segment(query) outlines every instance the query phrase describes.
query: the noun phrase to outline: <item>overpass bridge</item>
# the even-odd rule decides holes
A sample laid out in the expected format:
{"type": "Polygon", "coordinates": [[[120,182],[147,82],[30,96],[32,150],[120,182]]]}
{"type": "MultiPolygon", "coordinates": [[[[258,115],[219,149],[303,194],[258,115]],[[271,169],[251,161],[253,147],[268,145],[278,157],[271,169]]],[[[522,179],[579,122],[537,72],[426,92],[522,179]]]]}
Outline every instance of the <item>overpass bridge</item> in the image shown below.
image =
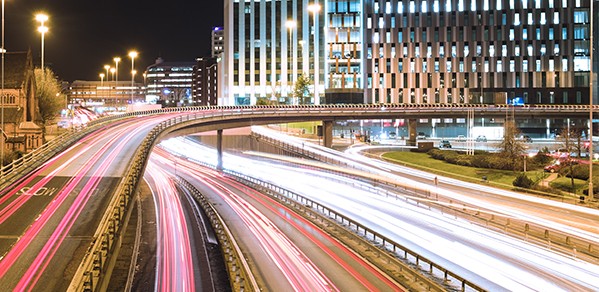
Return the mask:
{"type": "MultiPolygon", "coordinates": [[[[114,245],[119,242],[121,227],[132,205],[133,198],[144,170],[148,156],[155,145],[165,138],[199,132],[216,130],[219,156],[218,166],[222,168],[222,133],[224,129],[256,125],[304,121],[324,121],[324,145],[332,145],[332,125],[334,120],[363,119],[394,119],[401,118],[410,120],[435,117],[464,117],[470,112],[487,117],[504,117],[508,110],[515,118],[528,117],[560,117],[581,118],[588,117],[590,106],[533,106],[515,107],[487,105],[419,105],[381,104],[379,105],[304,105],[264,106],[230,106],[171,108],[128,113],[118,116],[102,118],[92,122],[85,127],[73,129],[70,133],[29,154],[0,171],[0,194],[13,179],[29,176],[32,170],[49,160],[55,154],[67,148],[96,129],[110,127],[124,120],[141,121],[148,129],[139,133],[145,138],[130,150],[119,154],[125,159],[112,162],[128,166],[119,168],[120,173],[105,174],[105,177],[119,177],[118,187],[110,188],[110,203],[106,206],[104,218],[98,226],[93,238],[97,238],[89,248],[71,283],[72,290],[83,290],[90,286],[101,287],[102,277],[112,259],[110,254],[106,252],[114,249],[114,245]],[[165,119],[150,119],[160,115],[165,119]]],[[[599,106],[594,106],[592,111],[599,115],[599,106]]]]}

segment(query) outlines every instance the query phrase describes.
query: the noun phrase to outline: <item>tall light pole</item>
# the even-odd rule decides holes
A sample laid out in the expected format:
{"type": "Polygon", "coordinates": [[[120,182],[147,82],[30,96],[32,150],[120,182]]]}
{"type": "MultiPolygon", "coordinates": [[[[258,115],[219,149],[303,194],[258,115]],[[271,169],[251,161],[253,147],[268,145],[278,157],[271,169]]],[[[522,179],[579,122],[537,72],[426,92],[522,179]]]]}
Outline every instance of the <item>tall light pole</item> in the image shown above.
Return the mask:
{"type": "MultiPolygon", "coordinates": [[[[288,36],[289,40],[289,57],[288,55],[289,62],[288,71],[291,73],[288,75],[292,76],[292,72],[291,74],[293,61],[292,58],[292,32],[296,25],[296,22],[293,20],[287,20],[286,23],[286,27],[288,28],[289,32],[288,36]]],[[[289,85],[289,92],[291,95],[292,89],[292,85],[289,85]]],[[[292,103],[296,103],[293,101],[292,99],[292,103]]]]}
{"type": "Polygon", "coordinates": [[[101,80],[100,88],[97,89],[97,93],[98,92],[102,89],[103,89],[103,83],[105,75],[104,73],[100,73],[99,76],[101,80]]]}
{"type": "Polygon", "coordinates": [[[41,63],[42,75],[43,77],[45,73],[44,66],[44,41],[45,35],[48,31],[48,27],[47,27],[43,24],[48,20],[48,16],[45,14],[40,13],[36,15],[36,19],[39,23],[40,21],[40,27],[39,25],[38,30],[41,34],[41,63]]]}
{"type": "Polygon", "coordinates": [[[118,101],[118,93],[117,89],[118,85],[118,65],[122,58],[118,57],[113,58],[113,59],[115,63],[115,97],[118,101]]]}
{"type": "Polygon", "coordinates": [[[134,74],[135,76],[134,60],[138,55],[139,54],[135,51],[130,51],[128,55],[131,59],[131,104],[133,104],[134,100],[134,74]]]}
{"type": "Polygon", "coordinates": [[[1,54],[1,89],[0,93],[1,105],[1,121],[2,139],[0,155],[0,168],[4,167],[4,150],[5,146],[4,127],[4,77],[5,55],[5,46],[4,42],[5,38],[4,33],[5,35],[5,27],[4,29],[5,20],[4,16],[5,14],[4,10],[5,4],[5,0],[2,0],[2,7],[1,11],[2,15],[1,42],[1,46],[0,50],[1,54]]]}
{"type": "MultiPolygon", "coordinates": [[[[112,80],[115,81],[115,85],[116,83],[115,79],[115,75],[116,69],[114,67],[110,67],[109,69],[111,74],[112,74],[112,80]]],[[[116,90],[116,84],[115,86],[115,92],[116,90]]],[[[114,100],[112,101],[116,103],[114,100]]]]}
{"type": "Polygon", "coordinates": [[[103,67],[106,71],[106,79],[108,82],[108,78],[110,74],[110,72],[109,74],[111,66],[109,65],[104,65],[103,67]]]}
{"type": "Polygon", "coordinates": [[[313,45],[314,49],[314,104],[318,105],[320,103],[318,91],[319,79],[319,53],[318,34],[319,30],[318,23],[318,19],[317,15],[321,8],[320,4],[316,3],[308,5],[308,10],[313,13],[314,37],[314,41],[313,45]]]}
{"type": "Polygon", "coordinates": [[[596,0],[591,0],[590,3],[590,48],[591,46],[590,55],[590,82],[589,95],[590,99],[589,106],[590,104],[589,115],[589,178],[589,189],[588,196],[589,194],[589,199],[593,199],[593,135],[593,77],[594,79],[593,70],[593,56],[595,48],[594,46],[593,39],[594,12],[593,3],[596,0]]]}

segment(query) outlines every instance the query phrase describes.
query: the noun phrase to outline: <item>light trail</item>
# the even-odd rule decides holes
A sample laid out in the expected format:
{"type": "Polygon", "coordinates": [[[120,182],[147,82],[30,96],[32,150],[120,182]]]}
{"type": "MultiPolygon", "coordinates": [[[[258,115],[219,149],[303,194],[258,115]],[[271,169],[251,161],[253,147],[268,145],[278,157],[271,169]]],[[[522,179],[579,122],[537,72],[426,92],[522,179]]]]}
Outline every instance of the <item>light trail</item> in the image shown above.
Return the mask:
{"type": "MultiPolygon", "coordinates": [[[[296,167],[281,166],[276,164],[249,160],[241,157],[225,154],[225,167],[278,185],[329,206],[374,230],[400,243],[451,270],[490,290],[501,290],[506,289],[522,291],[533,290],[572,290],[599,289],[599,266],[579,260],[573,257],[555,253],[555,252],[506,235],[477,226],[465,221],[413,206],[402,201],[377,195],[326,179],[330,175],[307,169],[298,172],[296,167]]],[[[216,154],[187,139],[180,138],[166,141],[161,146],[197,161],[216,161],[216,154]]]]}

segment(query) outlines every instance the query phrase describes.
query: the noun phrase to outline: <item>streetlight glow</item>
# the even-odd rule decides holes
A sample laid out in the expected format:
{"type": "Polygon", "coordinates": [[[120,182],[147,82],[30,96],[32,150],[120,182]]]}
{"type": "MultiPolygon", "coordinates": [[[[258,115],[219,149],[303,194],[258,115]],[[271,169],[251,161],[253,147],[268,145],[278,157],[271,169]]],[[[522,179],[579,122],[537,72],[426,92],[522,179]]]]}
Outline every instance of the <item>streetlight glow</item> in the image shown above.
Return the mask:
{"type": "Polygon", "coordinates": [[[134,60],[138,55],[139,54],[135,51],[130,51],[128,55],[131,59],[131,104],[133,104],[134,100],[134,78],[136,71],[134,67],[134,60]]]}
{"type": "Polygon", "coordinates": [[[47,33],[49,29],[44,24],[48,19],[49,18],[46,14],[40,13],[35,16],[35,18],[39,23],[40,21],[40,25],[38,28],[38,32],[42,33],[41,34],[41,62],[42,76],[44,76],[44,71],[45,73],[44,66],[44,42],[45,34],[47,33]]]}

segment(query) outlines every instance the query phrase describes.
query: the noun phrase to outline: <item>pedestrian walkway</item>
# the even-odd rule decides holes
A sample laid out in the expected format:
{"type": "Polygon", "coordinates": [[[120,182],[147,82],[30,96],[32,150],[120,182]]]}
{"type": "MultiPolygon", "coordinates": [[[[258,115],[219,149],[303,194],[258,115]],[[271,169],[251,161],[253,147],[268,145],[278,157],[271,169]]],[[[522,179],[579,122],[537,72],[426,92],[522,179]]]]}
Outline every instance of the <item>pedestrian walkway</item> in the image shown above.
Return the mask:
{"type": "Polygon", "coordinates": [[[544,187],[549,187],[550,182],[556,179],[557,179],[558,175],[557,173],[551,173],[551,174],[540,182],[540,185],[544,187]]]}

